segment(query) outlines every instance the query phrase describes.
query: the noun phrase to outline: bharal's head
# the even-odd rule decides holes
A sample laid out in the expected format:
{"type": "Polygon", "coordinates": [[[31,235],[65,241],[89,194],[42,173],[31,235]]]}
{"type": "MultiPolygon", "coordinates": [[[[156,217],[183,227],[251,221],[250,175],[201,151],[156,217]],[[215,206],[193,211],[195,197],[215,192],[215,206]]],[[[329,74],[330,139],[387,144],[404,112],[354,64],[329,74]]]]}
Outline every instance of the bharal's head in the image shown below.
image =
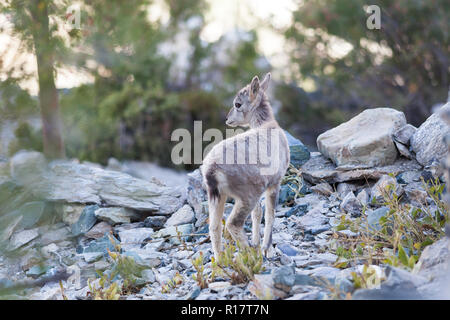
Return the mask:
{"type": "Polygon", "coordinates": [[[233,106],[227,115],[226,124],[233,127],[240,126],[248,126],[253,113],[260,104],[266,90],[267,90],[270,80],[272,74],[268,73],[260,83],[258,76],[255,76],[250,83],[240,90],[234,99],[233,106]]]}

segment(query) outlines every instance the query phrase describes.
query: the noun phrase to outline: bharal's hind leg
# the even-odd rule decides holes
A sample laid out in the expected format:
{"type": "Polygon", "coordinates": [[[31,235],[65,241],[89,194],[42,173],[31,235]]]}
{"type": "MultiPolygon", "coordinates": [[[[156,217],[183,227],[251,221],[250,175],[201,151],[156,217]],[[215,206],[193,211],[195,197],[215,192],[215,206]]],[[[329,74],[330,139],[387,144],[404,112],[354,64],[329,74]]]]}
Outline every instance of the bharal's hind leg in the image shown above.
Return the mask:
{"type": "Polygon", "coordinates": [[[272,238],[273,226],[275,214],[275,209],[278,199],[278,195],[280,184],[268,188],[265,193],[266,204],[265,209],[265,221],[264,236],[262,246],[263,253],[267,256],[269,248],[272,244],[272,238]]]}
{"type": "Polygon", "coordinates": [[[244,231],[244,224],[246,219],[250,212],[254,207],[257,201],[251,201],[239,199],[235,199],[235,204],[231,213],[226,222],[226,227],[232,238],[242,246],[248,246],[248,241],[246,233],[244,231]]]}
{"type": "Polygon", "coordinates": [[[208,201],[209,207],[209,231],[215,258],[218,259],[220,253],[222,249],[222,243],[221,245],[222,237],[222,219],[224,211],[224,206],[226,201],[226,197],[222,196],[223,197],[212,197],[214,198],[209,197],[208,201]]]}
{"type": "Polygon", "coordinates": [[[259,199],[255,207],[252,211],[251,215],[252,219],[252,246],[257,248],[260,244],[260,238],[261,240],[260,232],[260,228],[262,216],[262,210],[260,202],[259,203],[259,199]]]}

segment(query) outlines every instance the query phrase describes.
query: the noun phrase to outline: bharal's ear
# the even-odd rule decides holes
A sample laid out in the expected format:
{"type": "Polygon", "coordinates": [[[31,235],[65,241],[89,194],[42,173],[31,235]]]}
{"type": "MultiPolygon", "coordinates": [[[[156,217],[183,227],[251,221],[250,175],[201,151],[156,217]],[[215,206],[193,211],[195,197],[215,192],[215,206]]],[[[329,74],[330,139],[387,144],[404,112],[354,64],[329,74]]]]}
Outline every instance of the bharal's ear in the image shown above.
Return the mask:
{"type": "Polygon", "coordinates": [[[264,91],[266,91],[268,87],[271,77],[271,73],[269,73],[271,72],[267,73],[263,80],[260,84],[261,89],[264,91]]]}
{"type": "Polygon", "coordinates": [[[258,93],[260,86],[260,84],[258,76],[255,76],[252,80],[250,87],[251,88],[251,92],[252,96],[254,96],[258,93]]]}

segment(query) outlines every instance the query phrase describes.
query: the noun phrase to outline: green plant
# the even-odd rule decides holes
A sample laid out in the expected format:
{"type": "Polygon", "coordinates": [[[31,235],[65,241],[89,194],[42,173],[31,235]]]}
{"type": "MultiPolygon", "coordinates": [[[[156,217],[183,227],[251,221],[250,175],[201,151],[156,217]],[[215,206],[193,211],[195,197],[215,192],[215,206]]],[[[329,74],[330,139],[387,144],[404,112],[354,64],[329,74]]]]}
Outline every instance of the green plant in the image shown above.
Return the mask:
{"type": "Polygon", "coordinates": [[[343,215],[339,224],[335,227],[336,231],[347,229],[357,233],[358,237],[345,237],[336,232],[330,246],[339,257],[334,266],[341,268],[346,268],[354,262],[360,263],[375,264],[383,263],[411,270],[417,262],[424,248],[441,238],[444,234],[444,227],[448,219],[448,206],[441,200],[444,187],[437,179],[427,183],[422,180],[423,186],[432,204],[425,203],[418,207],[405,202],[396,192],[395,186],[389,184],[382,193],[382,204],[388,208],[387,213],[378,220],[379,227],[370,226],[363,213],[362,217],[352,220],[343,215]]]}
{"type": "MultiPolygon", "coordinates": [[[[111,277],[113,280],[117,275],[123,280],[122,289],[122,293],[125,294],[132,293],[137,291],[141,285],[138,280],[141,276],[142,271],[146,268],[137,264],[133,258],[128,256],[124,256],[119,253],[121,251],[113,252],[108,250],[108,254],[112,260],[111,277]]],[[[116,250],[120,250],[120,245],[117,245],[116,250]]]]}
{"type": "Polygon", "coordinates": [[[91,295],[94,299],[115,298],[115,294],[122,295],[126,295],[137,292],[144,284],[140,281],[141,273],[146,268],[136,263],[136,262],[132,257],[123,255],[121,253],[121,246],[115,242],[111,236],[108,238],[114,247],[113,251],[107,249],[108,255],[111,260],[111,267],[108,272],[96,271],[100,279],[98,288],[95,286],[90,286],[91,295]]]}
{"type": "Polygon", "coordinates": [[[182,275],[178,272],[177,272],[172,279],[171,279],[166,283],[168,284],[163,285],[162,288],[161,292],[163,293],[167,293],[178,286],[183,283],[184,280],[182,275]]]}
{"type": "MultiPolygon", "coordinates": [[[[208,280],[204,273],[204,265],[203,263],[204,257],[202,252],[200,252],[197,258],[193,259],[191,259],[193,265],[197,273],[193,275],[193,279],[197,282],[200,288],[203,289],[208,287],[208,280]]],[[[216,262],[212,261],[213,265],[216,262]]],[[[212,280],[214,278],[213,274],[212,276],[212,280]]],[[[214,260],[215,259],[213,257],[212,260],[214,260]]]]}
{"type": "Polygon", "coordinates": [[[116,281],[112,281],[112,276],[105,273],[99,272],[100,278],[98,282],[98,286],[97,286],[91,282],[91,279],[88,279],[88,285],[89,289],[88,296],[95,300],[118,300],[120,297],[120,293],[122,289],[120,284],[116,281]]]}
{"type": "Polygon", "coordinates": [[[254,275],[264,271],[263,262],[263,256],[259,247],[255,248],[248,246],[240,246],[239,242],[236,247],[228,242],[224,245],[224,251],[221,252],[217,261],[213,261],[213,271],[214,273],[226,276],[234,283],[246,283],[254,279],[254,275]]]}
{"type": "Polygon", "coordinates": [[[285,176],[284,176],[281,184],[283,185],[287,184],[292,192],[296,195],[294,195],[294,201],[297,197],[298,198],[303,196],[302,190],[304,190],[305,182],[302,176],[302,172],[301,170],[296,168],[291,164],[290,163],[288,169],[286,172],[285,176]],[[295,188],[290,185],[292,184],[296,186],[295,188]]]}

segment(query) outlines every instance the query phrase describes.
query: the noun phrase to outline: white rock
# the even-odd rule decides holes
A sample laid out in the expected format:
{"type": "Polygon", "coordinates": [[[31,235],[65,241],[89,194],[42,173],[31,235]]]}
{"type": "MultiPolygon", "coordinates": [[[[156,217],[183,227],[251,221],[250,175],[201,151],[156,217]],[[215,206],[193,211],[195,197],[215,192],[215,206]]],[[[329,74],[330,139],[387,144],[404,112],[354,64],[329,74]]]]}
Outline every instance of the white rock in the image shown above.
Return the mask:
{"type": "Polygon", "coordinates": [[[319,208],[315,207],[303,216],[298,219],[298,220],[300,224],[303,228],[308,229],[321,226],[322,225],[326,224],[329,220],[327,217],[322,214],[319,208]]]}
{"type": "Polygon", "coordinates": [[[136,229],[124,230],[119,232],[119,236],[121,241],[121,246],[123,250],[130,250],[134,248],[139,247],[145,239],[150,238],[154,231],[150,228],[134,228],[136,229]]]}
{"type": "Polygon", "coordinates": [[[176,226],[184,224],[192,223],[193,222],[195,217],[194,212],[190,206],[186,204],[181,208],[174,213],[165,223],[165,227],[176,226]]]}
{"type": "Polygon", "coordinates": [[[33,240],[39,236],[38,228],[34,228],[36,229],[25,230],[15,233],[11,236],[9,244],[7,248],[10,251],[17,249],[33,240]]]}
{"type": "Polygon", "coordinates": [[[367,109],[352,119],[320,135],[317,140],[317,145],[320,152],[325,156],[329,158],[338,166],[342,168],[370,168],[372,167],[393,164],[398,156],[398,153],[392,138],[392,134],[398,129],[406,125],[406,120],[405,116],[402,112],[389,108],[378,108],[374,109],[367,109]]]}
{"type": "Polygon", "coordinates": [[[218,282],[209,283],[208,286],[212,291],[219,292],[224,290],[230,287],[231,285],[231,283],[230,282],[222,281],[216,281],[218,282]]]}
{"type": "Polygon", "coordinates": [[[95,215],[98,219],[109,222],[110,223],[114,225],[116,224],[123,223],[130,223],[131,219],[136,217],[136,215],[132,210],[124,208],[118,207],[110,207],[108,208],[100,208],[95,211],[95,215]]]}
{"type": "MultiPolygon", "coordinates": [[[[73,203],[86,203],[105,204],[111,206],[117,206],[145,211],[153,211],[163,214],[171,214],[181,207],[182,194],[174,188],[161,186],[151,182],[135,178],[127,174],[115,171],[106,170],[72,161],[59,160],[51,162],[46,172],[40,172],[37,178],[27,185],[30,191],[37,196],[50,201],[57,201],[73,203]]],[[[24,168],[21,175],[25,175],[28,169],[24,168]]],[[[19,171],[12,168],[13,173],[19,171]]]]}

